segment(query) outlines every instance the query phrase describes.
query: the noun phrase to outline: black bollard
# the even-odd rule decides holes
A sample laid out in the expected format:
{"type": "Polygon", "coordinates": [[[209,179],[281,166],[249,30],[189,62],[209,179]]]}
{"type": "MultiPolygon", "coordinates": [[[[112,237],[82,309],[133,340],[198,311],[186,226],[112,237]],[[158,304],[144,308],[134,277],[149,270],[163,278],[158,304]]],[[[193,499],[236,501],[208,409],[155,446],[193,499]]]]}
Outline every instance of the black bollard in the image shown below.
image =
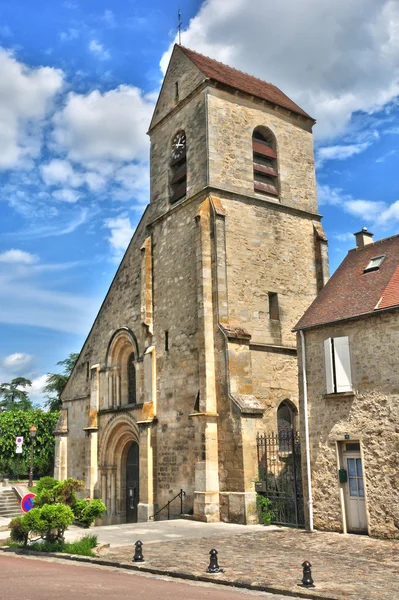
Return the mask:
{"type": "Polygon", "coordinates": [[[132,562],[144,562],[144,558],[142,552],[142,542],[140,541],[136,541],[135,546],[135,551],[132,562]]]}
{"type": "Polygon", "coordinates": [[[310,562],[306,561],[304,561],[302,565],[303,569],[303,574],[302,583],[297,585],[301,586],[299,587],[310,588],[314,588],[315,586],[313,582],[311,571],[311,566],[310,562]]]}
{"type": "Polygon", "coordinates": [[[208,567],[206,570],[207,573],[213,573],[211,574],[219,573],[223,573],[224,571],[223,569],[219,567],[218,563],[218,559],[217,557],[218,553],[216,549],[212,549],[209,554],[210,554],[210,562],[208,567]]]}

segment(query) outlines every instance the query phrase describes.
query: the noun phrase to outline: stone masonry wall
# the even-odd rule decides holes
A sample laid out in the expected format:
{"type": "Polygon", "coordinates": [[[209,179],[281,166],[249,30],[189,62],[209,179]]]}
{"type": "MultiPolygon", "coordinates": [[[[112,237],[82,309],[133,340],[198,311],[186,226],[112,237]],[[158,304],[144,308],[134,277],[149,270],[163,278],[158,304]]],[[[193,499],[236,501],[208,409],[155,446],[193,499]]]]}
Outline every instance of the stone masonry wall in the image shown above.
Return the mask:
{"type": "Polygon", "coordinates": [[[317,203],[315,179],[313,141],[310,123],[292,115],[288,116],[271,108],[260,102],[246,100],[238,95],[233,98],[229,93],[209,87],[208,101],[209,171],[209,185],[252,197],[264,198],[264,195],[254,191],[252,137],[254,129],[259,126],[268,127],[276,137],[279,179],[280,197],[276,202],[317,214],[317,203]]]}
{"type": "MultiPolygon", "coordinates": [[[[342,531],[342,521],[337,470],[336,444],[349,434],[351,440],[360,440],[363,455],[366,501],[370,535],[386,537],[399,537],[399,370],[397,349],[399,342],[399,312],[395,311],[356,320],[329,325],[305,332],[308,387],[308,405],[314,511],[314,524],[317,529],[342,531]],[[326,388],[324,366],[323,341],[328,337],[349,336],[352,377],[354,394],[350,396],[331,395],[325,396],[326,388]]],[[[301,405],[303,400],[301,376],[300,381],[301,405]]],[[[302,357],[300,352],[299,357],[300,375],[302,357]]]]}

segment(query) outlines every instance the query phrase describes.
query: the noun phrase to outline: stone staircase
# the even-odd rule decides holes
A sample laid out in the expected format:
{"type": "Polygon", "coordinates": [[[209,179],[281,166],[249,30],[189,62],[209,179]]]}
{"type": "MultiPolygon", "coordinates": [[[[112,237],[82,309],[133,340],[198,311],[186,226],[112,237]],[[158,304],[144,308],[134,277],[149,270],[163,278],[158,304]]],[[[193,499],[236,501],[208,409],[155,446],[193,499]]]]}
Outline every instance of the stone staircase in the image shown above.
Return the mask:
{"type": "Polygon", "coordinates": [[[5,519],[14,517],[22,514],[19,497],[16,492],[12,489],[0,490],[0,519],[3,518],[5,519]]]}

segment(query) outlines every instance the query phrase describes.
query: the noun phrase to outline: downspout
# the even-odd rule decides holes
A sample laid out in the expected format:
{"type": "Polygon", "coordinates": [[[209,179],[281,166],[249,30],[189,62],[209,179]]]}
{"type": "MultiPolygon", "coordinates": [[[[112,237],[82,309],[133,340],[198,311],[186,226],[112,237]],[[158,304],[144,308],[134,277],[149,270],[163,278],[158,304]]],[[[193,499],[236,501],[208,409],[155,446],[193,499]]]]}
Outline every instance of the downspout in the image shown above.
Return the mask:
{"type": "Polygon", "coordinates": [[[306,466],[308,489],[308,500],[309,522],[309,530],[314,531],[313,520],[313,505],[312,488],[311,475],[310,452],[309,434],[308,411],[307,381],[306,366],[306,360],[305,339],[303,331],[299,330],[301,339],[302,359],[303,392],[304,421],[305,427],[305,442],[306,466]]]}

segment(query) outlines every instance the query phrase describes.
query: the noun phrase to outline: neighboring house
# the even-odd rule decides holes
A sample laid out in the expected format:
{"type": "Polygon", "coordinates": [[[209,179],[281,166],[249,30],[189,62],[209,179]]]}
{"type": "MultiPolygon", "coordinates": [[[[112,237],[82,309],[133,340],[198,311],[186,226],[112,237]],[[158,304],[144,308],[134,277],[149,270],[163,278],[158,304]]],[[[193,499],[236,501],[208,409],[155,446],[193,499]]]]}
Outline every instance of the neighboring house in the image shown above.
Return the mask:
{"type": "MultiPolygon", "coordinates": [[[[314,527],[318,529],[346,532],[367,532],[372,536],[399,537],[399,235],[373,243],[371,234],[365,229],[355,235],[357,247],[349,252],[345,259],[297,324],[300,389],[300,410],[302,439],[305,446],[305,417],[307,412],[308,420],[314,527]]],[[[303,453],[304,474],[307,475],[305,451],[303,453]]],[[[304,483],[306,493],[308,480],[306,476],[304,483]]]]}
{"type": "MultiPolygon", "coordinates": [[[[151,190],[149,202],[82,350],[62,397],[64,407],[57,431],[56,476],[85,479],[87,495],[102,497],[108,509],[104,522],[144,521],[181,490],[185,490],[184,510],[200,520],[250,522],[256,519],[254,482],[258,479],[257,432],[291,427],[297,413],[298,395],[296,344],[292,328],[328,278],[327,245],[317,208],[312,131],[314,120],[274,86],[184,48],[175,46],[149,129],[151,144],[150,167],[151,190]]],[[[174,503],[171,511],[179,512],[180,502],[174,503]]]]}

